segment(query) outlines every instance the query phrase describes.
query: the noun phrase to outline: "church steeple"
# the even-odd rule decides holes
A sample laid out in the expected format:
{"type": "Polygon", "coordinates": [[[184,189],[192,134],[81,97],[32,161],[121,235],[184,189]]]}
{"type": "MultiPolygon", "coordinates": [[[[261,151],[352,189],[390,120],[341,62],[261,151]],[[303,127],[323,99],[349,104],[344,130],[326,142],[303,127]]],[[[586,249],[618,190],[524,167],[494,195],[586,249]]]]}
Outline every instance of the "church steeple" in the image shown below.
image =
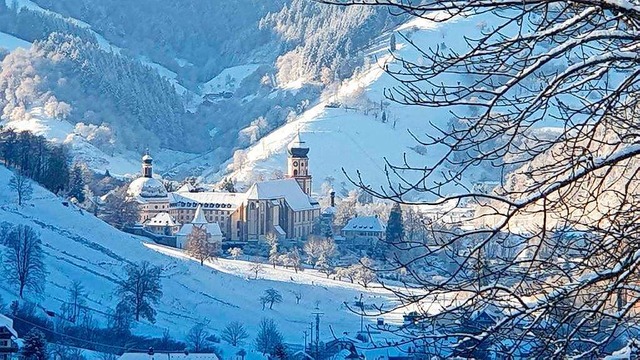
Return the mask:
{"type": "Polygon", "coordinates": [[[309,161],[308,156],[309,148],[300,136],[299,130],[295,137],[288,147],[288,171],[287,178],[294,178],[298,183],[304,192],[309,195],[311,194],[311,176],[309,172],[309,161]]]}
{"type": "Polygon", "coordinates": [[[152,164],[153,160],[149,153],[149,150],[147,149],[144,156],[142,158],[142,176],[146,178],[152,178],[153,176],[152,164]]]}

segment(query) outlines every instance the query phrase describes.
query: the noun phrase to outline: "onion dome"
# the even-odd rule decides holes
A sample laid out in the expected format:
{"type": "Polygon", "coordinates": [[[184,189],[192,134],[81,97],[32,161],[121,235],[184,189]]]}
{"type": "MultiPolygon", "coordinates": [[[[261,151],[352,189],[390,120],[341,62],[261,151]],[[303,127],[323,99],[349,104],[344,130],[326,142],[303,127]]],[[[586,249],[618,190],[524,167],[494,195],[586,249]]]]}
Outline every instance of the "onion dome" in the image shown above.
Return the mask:
{"type": "Polygon", "coordinates": [[[288,154],[294,157],[307,157],[309,150],[308,146],[306,146],[306,144],[301,138],[299,132],[298,132],[293,140],[289,145],[288,148],[288,154]]]}
{"type": "Polygon", "coordinates": [[[140,177],[131,182],[129,186],[127,191],[127,195],[131,197],[153,198],[166,197],[167,193],[165,186],[160,180],[153,178],[144,177],[140,177]]]}

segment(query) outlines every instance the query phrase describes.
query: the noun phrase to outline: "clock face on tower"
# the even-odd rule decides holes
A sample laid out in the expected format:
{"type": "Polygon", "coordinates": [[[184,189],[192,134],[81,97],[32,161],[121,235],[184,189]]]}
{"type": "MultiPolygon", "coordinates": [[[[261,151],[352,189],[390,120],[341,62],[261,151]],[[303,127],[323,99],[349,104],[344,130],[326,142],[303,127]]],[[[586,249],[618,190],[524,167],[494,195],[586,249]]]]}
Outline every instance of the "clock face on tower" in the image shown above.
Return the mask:
{"type": "Polygon", "coordinates": [[[293,164],[293,166],[298,166],[298,162],[296,161],[294,161],[293,164]]]}

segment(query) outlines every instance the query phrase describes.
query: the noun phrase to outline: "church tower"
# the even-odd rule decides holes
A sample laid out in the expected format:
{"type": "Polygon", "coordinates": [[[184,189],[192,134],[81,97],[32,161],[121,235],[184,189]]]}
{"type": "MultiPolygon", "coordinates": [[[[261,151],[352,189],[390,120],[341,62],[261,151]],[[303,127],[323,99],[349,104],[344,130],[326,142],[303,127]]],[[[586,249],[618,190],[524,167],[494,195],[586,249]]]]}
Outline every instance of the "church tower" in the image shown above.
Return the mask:
{"type": "Polygon", "coordinates": [[[308,169],[309,163],[308,155],[309,150],[304,141],[301,140],[299,132],[288,147],[288,170],[287,177],[295,179],[298,183],[303,191],[309,196],[311,193],[311,183],[312,179],[308,169]]]}
{"type": "Polygon", "coordinates": [[[145,154],[142,158],[142,176],[146,178],[151,178],[153,177],[152,164],[153,160],[151,156],[149,155],[149,151],[147,150],[145,154]]]}

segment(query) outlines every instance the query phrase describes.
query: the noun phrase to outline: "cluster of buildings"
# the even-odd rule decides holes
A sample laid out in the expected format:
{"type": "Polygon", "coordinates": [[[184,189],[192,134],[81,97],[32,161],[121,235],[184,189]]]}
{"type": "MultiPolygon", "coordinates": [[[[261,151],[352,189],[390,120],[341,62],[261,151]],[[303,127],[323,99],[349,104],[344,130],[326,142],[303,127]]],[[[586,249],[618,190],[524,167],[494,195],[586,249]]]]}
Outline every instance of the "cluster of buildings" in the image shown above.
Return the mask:
{"type": "Polygon", "coordinates": [[[159,235],[176,237],[176,247],[183,247],[189,234],[194,226],[204,228],[212,241],[220,241],[224,243],[246,243],[265,239],[270,233],[281,239],[301,240],[311,234],[314,226],[321,213],[320,205],[311,195],[312,176],[309,172],[308,148],[298,134],[288,147],[288,170],[284,179],[256,182],[245,192],[200,191],[187,184],[174,192],[168,192],[161,181],[153,177],[153,159],[147,152],[142,159],[142,177],[135,179],[130,185],[126,194],[137,202],[139,209],[139,221],[147,232],[159,235]]]}

